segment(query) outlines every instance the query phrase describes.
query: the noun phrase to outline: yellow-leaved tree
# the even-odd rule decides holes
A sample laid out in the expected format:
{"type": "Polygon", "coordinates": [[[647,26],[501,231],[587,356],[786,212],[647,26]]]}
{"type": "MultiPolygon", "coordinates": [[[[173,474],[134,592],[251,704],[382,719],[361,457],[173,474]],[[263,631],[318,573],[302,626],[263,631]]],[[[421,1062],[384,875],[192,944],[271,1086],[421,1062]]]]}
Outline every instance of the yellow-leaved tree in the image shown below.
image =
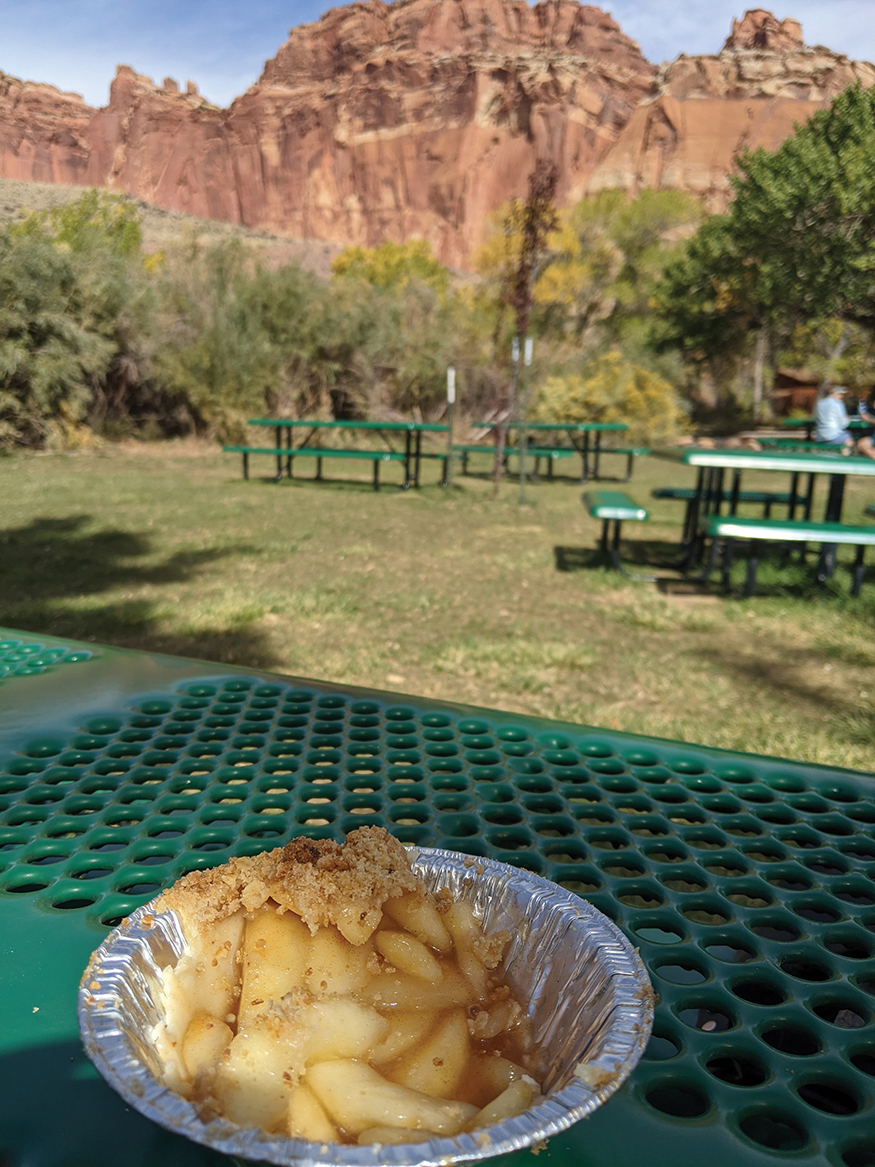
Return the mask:
{"type": "Polygon", "coordinates": [[[545,422],[625,422],[629,427],[627,438],[632,442],[650,445],[664,444],[689,431],[688,421],[677,392],[671,384],[656,374],[628,360],[620,352],[610,351],[593,361],[582,375],[548,377],[540,387],[531,412],[535,420],[545,422]]]}

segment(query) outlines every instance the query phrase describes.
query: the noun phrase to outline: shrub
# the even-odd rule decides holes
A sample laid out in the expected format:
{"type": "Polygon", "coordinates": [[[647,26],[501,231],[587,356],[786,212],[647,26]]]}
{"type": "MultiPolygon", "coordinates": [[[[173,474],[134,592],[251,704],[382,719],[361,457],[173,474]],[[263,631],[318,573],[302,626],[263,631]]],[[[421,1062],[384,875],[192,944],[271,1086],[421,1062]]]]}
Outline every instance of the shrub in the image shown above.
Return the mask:
{"type": "Polygon", "coordinates": [[[629,361],[617,352],[611,351],[598,358],[582,374],[563,377],[549,377],[539,389],[532,410],[533,420],[573,422],[625,422],[629,427],[628,437],[631,441],[656,445],[670,441],[688,431],[687,419],[676,390],[671,384],[657,375],[629,361]]]}

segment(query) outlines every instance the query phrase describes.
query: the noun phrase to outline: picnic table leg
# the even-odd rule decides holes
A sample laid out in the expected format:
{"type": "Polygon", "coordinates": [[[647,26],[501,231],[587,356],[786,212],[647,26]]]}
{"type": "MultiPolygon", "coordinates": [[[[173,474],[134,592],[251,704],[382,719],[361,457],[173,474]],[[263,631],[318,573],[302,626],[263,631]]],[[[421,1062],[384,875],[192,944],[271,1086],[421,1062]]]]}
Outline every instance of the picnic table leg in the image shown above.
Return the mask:
{"type": "MultiPolygon", "coordinates": [[[[738,505],[740,492],[741,472],[739,469],[735,469],[733,473],[729,512],[732,516],[736,514],[738,505]]],[[[768,517],[768,509],[765,516],[768,517]]]]}
{"type": "MultiPolygon", "coordinates": [[[[830,482],[826,508],[825,521],[837,523],[841,521],[841,517],[845,479],[844,475],[835,474],[830,477],[830,482]]],[[[834,573],[836,558],[836,544],[822,544],[820,552],[817,577],[821,584],[834,573]]]]}
{"type": "Polygon", "coordinates": [[[712,468],[709,483],[708,493],[706,499],[706,515],[713,514],[720,515],[724,496],[723,484],[724,482],[724,472],[723,468],[712,468]]]}
{"type": "Polygon", "coordinates": [[[705,468],[699,467],[697,474],[697,481],[694,495],[686,504],[684,521],[682,533],[682,553],[680,562],[678,566],[679,570],[685,570],[693,559],[698,529],[699,516],[703,501],[705,489],[705,468]]]}
{"type": "Polygon", "coordinates": [[[600,452],[601,432],[597,431],[594,436],[593,451],[593,468],[592,475],[595,480],[600,480],[600,452]]]}
{"type": "Polygon", "coordinates": [[[379,489],[379,461],[375,458],[373,461],[373,489],[378,492],[379,489]]]}
{"type": "Polygon", "coordinates": [[[422,435],[421,431],[417,430],[415,442],[415,460],[414,485],[418,490],[420,486],[421,453],[422,435]]]}
{"type": "Polygon", "coordinates": [[[623,572],[620,561],[619,552],[621,525],[621,520],[615,520],[614,524],[613,537],[611,548],[611,556],[613,565],[615,570],[621,573],[623,572]]]}
{"type": "Polygon", "coordinates": [[[790,486],[790,496],[788,510],[788,519],[792,522],[795,518],[795,511],[797,506],[801,504],[798,488],[799,484],[799,473],[794,471],[791,475],[790,486]]]}
{"type": "MultiPolygon", "coordinates": [[[[804,506],[804,501],[799,492],[799,483],[800,475],[798,471],[791,474],[790,491],[790,498],[788,510],[788,517],[792,522],[795,518],[795,511],[798,506],[804,506]]],[[[799,561],[804,564],[807,554],[807,544],[801,543],[799,547],[799,561]]],[[[806,521],[810,516],[810,490],[809,492],[809,513],[804,515],[806,521]]],[[[809,475],[810,483],[813,483],[813,476],[809,475]]]]}
{"type": "MultiPolygon", "coordinates": [[[[789,517],[793,519],[796,506],[802,507],[802,516],[805,521],[810,521],[813,502],[815,475],[811,473],[808,474],[808,482],[805,496],[799,496],[798,485],[799,473],[792,475],[791,488],[791,507],[789,517]]],[[[805,563],[807,556],[807,543],[801,543],[799,550],[799,559],[801,563],[805,563]]]]}
{"type": "Polygon", "coordinates": [[[315,480],[322,481],[322,457],[317,455],[317,469],[316,473],[315,480]]]}
{"type": "Polygon", "coordinates": [[[411,433],[408,429],[405,434],[404,480],[403,489],[409,489],[411,478],[411,466],[412,450],[411,433]]]}
{"type": "Polygon", "coordinates": [[[682,538],[682,546],[688,546],[693,541],[697,524],[700,502],[703,494],[704,472],[703,468],[699,468],[697,474],[697,481],[694,495],[686,504],[682,538]]]}
{"type": "Polygon", "coordinates": [[[286,447],[288,452],[286,459],[286,477],[291,479],[291,471],[292,431],[290,426],[286,430],[286,447]]]}
{"type": "MultiPolygon", "coordinates": [[[[283,454],[279,452],[276,456],[277,469],[276,467],[275,481],[280,481],[283,470],[283,454]]],[[[280,450],[283,444],[282,427],[278,426],[275,429],[275,449],[280,450]]]]}
{"type": "Polygon", "coordinates": [[[463,451],[461,456],[462,470],[462,475],[467,477],[468,469],[468,451],[463,451]]]}
{"type": "Polygon", "coordinates": [[[551,455],[548,459],[548,481],[552,483],[554,479],[554,460],[551,455]]]}
{"type": "Polygon", "coordinates": [[[249,458],[248,454],[244,452],[242,455],[243,465],[243,476],[244,480],[249,480],[249,458]]]}
{"type": "MultiPolygon", "coordinates": [[[[808,485],[805,497],[803,516],[806,521],[810,521],[813,502],[813,498],[815,479],[815,473],[809,473],[808,478],[808,485]]],[[[839,508],[839,515],[841,511],[841,502],[839,508]]]]}
{"type": "Polygon", "coordinates": [[[851,594],[855,597],[859,596],[865,570],[864,565],[864,556],[865,546],[861,544],[858,548],[854,568],[852,590],[851,594]]]}
{"type": "Polygon", "coordinates": [[[689,558],[701,562],[704,553],[705,543],[705,536],[701,529],[700,517],[707,517],[712,514],[719,515],[724,495],[723,484],[723,468],[705,468],[704,487],[701,496],[701,502],[697,510],[696,523],[689,558]]]}
{"type": "Polygon", "coordinates": [[[631,480],[633,468],[634,456],[631,452],[627,456],[627,466],[626,475],[623,481],[628,482],[631,480]]]}
{"type": "Polygon", "coordinates": [[[582,436],[582,445],[578,448],[581,454],[582,460],[582,468],[580,482],[585,484],[590,476],[589,469],[589,433],[585,430],[582,436]]]}

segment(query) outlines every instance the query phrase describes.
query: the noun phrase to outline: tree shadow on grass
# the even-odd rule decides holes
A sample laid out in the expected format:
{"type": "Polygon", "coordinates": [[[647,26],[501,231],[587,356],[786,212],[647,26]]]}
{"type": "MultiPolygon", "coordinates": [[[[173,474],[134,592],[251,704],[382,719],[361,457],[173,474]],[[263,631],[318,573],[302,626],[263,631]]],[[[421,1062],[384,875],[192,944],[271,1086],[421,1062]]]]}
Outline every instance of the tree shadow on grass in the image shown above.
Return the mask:
{"type": "Polygon", "coordinates": [[[145,534],[119,529],[90,530],[91,516],[77,515],[57,518],[39,518],[22,527],[0,530],[0,624],[28,631],[262,668],[280,665],[263,632],[251,626],[215,626],[177,634],[160,629],[159,601],[143,598],[114,600],[98,607],[81,607],[76,602],[117,589],[178,584],[195,577],[200,569],[226,556],[254,549],[241,545],[174,552],[159,562],[142,562],[155,554],[153,544],[145,534]]]}
{"type": "Polygon", "coordinates": [[[717,665],[721,673],[732,676],[749,692],[768,690],[789,706],[810,710],[813,715],[820,716],[825,712],[840,719],[845,737],[854,744],[871,744],[875,739],[875,714],[850,697],[844,698],[825,684],[819,683],[811,669],[822,668],[824,660],[833,654],[817,648],[806,649],[795,646],[778,646],[772,643],[768,646],[768,653],[740,651],[728,644],[713,642],[708,646],[711,663],[717,665]]]}

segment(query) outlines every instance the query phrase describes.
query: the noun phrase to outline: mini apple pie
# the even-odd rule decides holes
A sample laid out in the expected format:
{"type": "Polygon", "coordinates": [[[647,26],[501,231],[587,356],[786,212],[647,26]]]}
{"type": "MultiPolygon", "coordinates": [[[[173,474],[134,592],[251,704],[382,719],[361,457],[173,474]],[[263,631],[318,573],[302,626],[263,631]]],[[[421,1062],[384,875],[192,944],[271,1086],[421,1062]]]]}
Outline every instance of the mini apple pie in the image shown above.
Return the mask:
{"type": "Polygon", "coordinates": [[[165,1013],[155,1036],[165,1068],[164,1083],[196,1104],[205,1118],[219,1114],[239,1125],[324,1143],[405,1143],[477,1129],[527,1109],[538,1096],[537,1069],[526,1012],[501,977],[501,962],[510,937],[506,931],[485,935],[468,902],[430,893],[412,868],[403,846],[382,828],[360,828],[343,843],[298,839],[276,850],[187,875],[158,899],[157,910],[174,910],[190,945],[175,967],[163,969],[165,1013]]]}

